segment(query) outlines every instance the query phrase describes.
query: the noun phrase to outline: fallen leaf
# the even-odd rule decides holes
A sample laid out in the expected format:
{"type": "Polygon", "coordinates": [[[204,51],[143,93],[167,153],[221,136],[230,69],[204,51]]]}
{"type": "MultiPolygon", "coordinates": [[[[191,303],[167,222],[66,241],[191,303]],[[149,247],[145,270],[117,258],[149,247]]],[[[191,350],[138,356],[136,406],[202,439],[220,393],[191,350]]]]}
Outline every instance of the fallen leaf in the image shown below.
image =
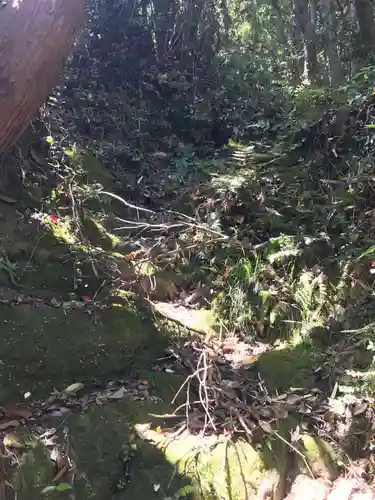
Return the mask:
{"type": "Polygon", "coordinates": [[[69,413],[71,413],[72,410],[68,408],[64,407],[62,407],[55,409],[51,409],[49,408],[47,409],[51,416],[63,416],[69,413]]]}
{"type": "Polygon", "coordinates": [[[58,441],[58,437],[55,435],[48,438],[44,438],[42,441],[44,446],[48,448],[49,447],[54,447],[57,445],[58,441]]]}
{"type": "Polygon", "coordinates": [[[268,422],[260,420],[259,419],[258,423],[262,430],[267,433],[270,434],[274,431],[273,430],[271,426],[268,422]]]}
{"type": "Polygon", "coordinates": [[[25,448],[25,444],[14,434],[13,433],[9,433],[4,436],[3,441],[4,446],[10,448],[14,448],[21,449],[25,448]]]}
{"type": "Polygon", "coordinates": [[[54,428],[50,428],[52,429],[47,429],[43,434],[39,436],[39,439],[49,438],[55,434],[56,433],[56,429],[54,428]]]}
{"type": "Polygon", "coordinates": [[[84,384],[80,382],[78,382],[72,384],[66,388],[65,388],[63,392],[70,395],[75,395],[76,393],[84,388],[84,384]]]}
{"type": "Polygon", "coordinates": [[[50,301],[50,305],[54,307],[58,307],[59,305],[59,304],[56,298],[54,296],[50,301]]]}
{"type": "Polygon", "coordinates": [[[369,405],[365,402],[361,402],[356,404],[355,404],[353,409],[352,412],[354,416],[357,416],[362,414],[367,410],[368,406],[369,405]]]}
{"type": "Polygon", "coordinates": [[[124,398],[127,394],[126,388],[122,387],[107,397],[110,399],[120,399],[124,398]]]}
{"type": "Polygon", "coordinates": [[[286,403],[290,405],[294,405],[300,402],[303,398],[303,397],[297,394],[289,394],[286,399],[286,403]]]}
{"type": "Polygon", "coordinates": [[[20,425],[18,421],[14,420],[6,422],[3,423],[0,423],[0,430],[4,430],[9,428],[12,427],[16,427],[20,425]]]}
{"type": "Polygon", "coordinates": [[[285,400],[288,396],[287,392],[282,394],[276,397],[272,398],[272,401],[276,401],[274,402],[285,400]]]}
{"type": "Polygon", "coordinates": [[[49,215],[48,218],[48,220],[55,224],[58,224],[59,221],[58,218],[52,215],[49,215]]]}
{"type": "Polygon", "coordinates": [[[59,470],[53,480],[55,482],[59,482],[69,471],[70,467],[68,463],[67,463],[59,470]]]}
{"type": "Polygon", "coordinates": [[[33,414],[30,410],[21,407],[16,404],[10,404],[5,407],[5,415],[10,418],[15,418],[28,420],[28,419],[32,418],[33,414]]]}
{"type": "Polygon", "coordinates": [[[4,201],[3,202],[11,204],[16,203],[17,200],[14,199],[7,196],[3,194],[0,194],[0,201],[4,201]]]}
{"type": "Polygon", "coordinates": [[[274,413],[276,418],[279,419],[284,419],[288,417],[288,411],[285,405],[275,405],[273,408],[274,413]]]}

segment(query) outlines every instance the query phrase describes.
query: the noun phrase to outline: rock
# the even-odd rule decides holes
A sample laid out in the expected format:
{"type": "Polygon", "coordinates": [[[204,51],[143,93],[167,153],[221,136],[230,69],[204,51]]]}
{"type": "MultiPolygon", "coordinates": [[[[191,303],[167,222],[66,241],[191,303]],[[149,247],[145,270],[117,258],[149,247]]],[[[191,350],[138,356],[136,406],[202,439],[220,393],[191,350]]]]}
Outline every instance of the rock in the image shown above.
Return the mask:
{"type": "Polygon", "coordinates": [[[301,474],[295,480],[293,484],[290,492],[285,500],[326,500],[327,496],[329,493],[331,485],[329,481],[322,479],[312,479],[311,477],[301,474]]]}
{"type": "Polygon", "coordinates": [[[317,437],[306,434],[301,436],[301,452],[305,457],[306,461],[309,465],[310,471],[307,469],[307,465],[300,459],[300,467],[303,472],[307,474],[311,472],[313,473],[315,477],[321,478],[329,481],[334,480],[338,477],[339,472],[335,462],[335,456],[333,450],[327,442],[317,437]]]}

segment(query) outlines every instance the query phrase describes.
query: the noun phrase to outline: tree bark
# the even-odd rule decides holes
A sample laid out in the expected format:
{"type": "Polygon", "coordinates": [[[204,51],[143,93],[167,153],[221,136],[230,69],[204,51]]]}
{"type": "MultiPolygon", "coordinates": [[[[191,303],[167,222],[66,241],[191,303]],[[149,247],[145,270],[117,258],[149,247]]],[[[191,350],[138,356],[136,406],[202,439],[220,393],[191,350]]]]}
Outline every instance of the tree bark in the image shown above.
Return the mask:
{"type": "Polygon", "coordinates": [[[9,148],[19,137],[35,115],[57,81],[63,65],[70,53],[77,29],[84,18],[85,0],[7,0],[6,5],[0,9],[0,154],[6,152],[9,148]]]}
{"type": "Polygon", "coordinates": [[[373,55],[373,52],[375,44],[375,26],[374,13],[373,6],[371,0],[355,0],[355,8],[360,31],[361,43],[362,47],[361,48],[361,59],[365,62],[369,57],[373,55]]]}
{"type": "Polygon", "coordinates": [[[337,35],[337,28],[334,9],[330,0],[322,0],[322,8],[325,27],[324,34],[325,32],[325,50],[330,69],[330,79],[332,87],[337,87],[344,81],[344,75],[339,53],[337,35]]]}
{"type": "Polygon", "coordinates": [[[287,63],[288,69],[290,73],[293,84],[294,85],[298,86],[301,82],[302,71],[299,71],[298,59],[296,55],[293,50],[293,46],[292,42],[288,37],[288,32],[286,24],[284,20],[283,14],[279,0],[272,0],[271,2],[275,14],[276,22],[276,31],[278,39],[283,48],[284,54],[284,58],[287,63]]]}
{"type": "Polygon", "coordinates": [[[305,63],[307,75],[310,82],[314,84],[319,80],[319,71],[317,55],[317,49],[315,32],[316,16],[316,4],[311,0],[310,1],[304,0],[293,0],[292,2],[294,9],[294,15],[303,37],[305,56],[305,63]]]}

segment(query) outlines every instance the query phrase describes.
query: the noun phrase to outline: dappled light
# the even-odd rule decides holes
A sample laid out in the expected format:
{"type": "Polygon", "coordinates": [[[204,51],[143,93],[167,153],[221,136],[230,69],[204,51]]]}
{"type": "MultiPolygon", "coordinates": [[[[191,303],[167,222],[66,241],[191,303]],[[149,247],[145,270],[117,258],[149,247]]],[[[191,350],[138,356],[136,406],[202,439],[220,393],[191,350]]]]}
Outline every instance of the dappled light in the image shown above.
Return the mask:
{"type": "Polygon", "coordinates": [[[345,5],[332,0],[250,1],[115,0],[108,2],[57,0],[7,1],[0,3],[0,500],[54,498],[88,499],[239,500],[374,500],[375,352],[375,145],[375,9],[370,1],[353,0],[345,5]]]}

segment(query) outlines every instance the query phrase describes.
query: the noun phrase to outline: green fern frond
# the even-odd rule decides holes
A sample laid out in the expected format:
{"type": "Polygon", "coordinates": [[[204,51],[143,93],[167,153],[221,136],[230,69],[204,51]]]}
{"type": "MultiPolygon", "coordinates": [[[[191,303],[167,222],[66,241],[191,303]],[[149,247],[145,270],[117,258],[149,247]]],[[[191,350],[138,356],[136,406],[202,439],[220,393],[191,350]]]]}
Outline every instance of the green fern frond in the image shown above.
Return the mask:
{"type": "Polygon", "coordinates": [[[228,279],[229,283],[233,286],[247,286],[252,282],[257,280],[257,264],[253,265],[253,264],[250,260],[246,258],[242,258],[231,268],[228,275],[228,279]]]}
{"type": "Polygon", "coordinates": [[[231,162],[236,166],[239,168],[246,168],[250,166],[251,165],[254,154],[254,148],[252,147],[245,147],[243,148],[239,148],[234,151],[231,156],[231,162]]]}
{"type": "Polygon", "coordinates": [[[294,257],[294,258],[300,255],[301,255],[302,251],[300,249],[294,248],[288,248],[284,249],[268,255],[267,259],[271,264],[280,263],[284,263],[294,257]]]}
{"type": "Polygon", "coordinates": [[[350,284],[351,279],[350,278],[352,270],[352,262],[351,260],[347,260],[344,264],[342,270],[339,283],[338,284],[336,288],[336,296],[338,301],[345,299],[346,296],[347,298],[348,292],[348,288],[350,284]]]}
{"type": "Polygon", "coordinates": [[[330,302],[329,299],[329,292],[327,283],[324,279],[324,277],[319,277],[318,284],[317,292],[316,294],[317,306],[320,312],[321,311],[327,308],[328,303],[330,302]]]}
{"type": "Polygon", "coordinates": [[[312,302],[314,286],[313,281],[314,277],[312,272],[308,271],[304,271],[300,276],[295,289],[294,294],[294,298],[297,305],[301,310],[302,314],[306,315],[312,306],[312,302]]]}

